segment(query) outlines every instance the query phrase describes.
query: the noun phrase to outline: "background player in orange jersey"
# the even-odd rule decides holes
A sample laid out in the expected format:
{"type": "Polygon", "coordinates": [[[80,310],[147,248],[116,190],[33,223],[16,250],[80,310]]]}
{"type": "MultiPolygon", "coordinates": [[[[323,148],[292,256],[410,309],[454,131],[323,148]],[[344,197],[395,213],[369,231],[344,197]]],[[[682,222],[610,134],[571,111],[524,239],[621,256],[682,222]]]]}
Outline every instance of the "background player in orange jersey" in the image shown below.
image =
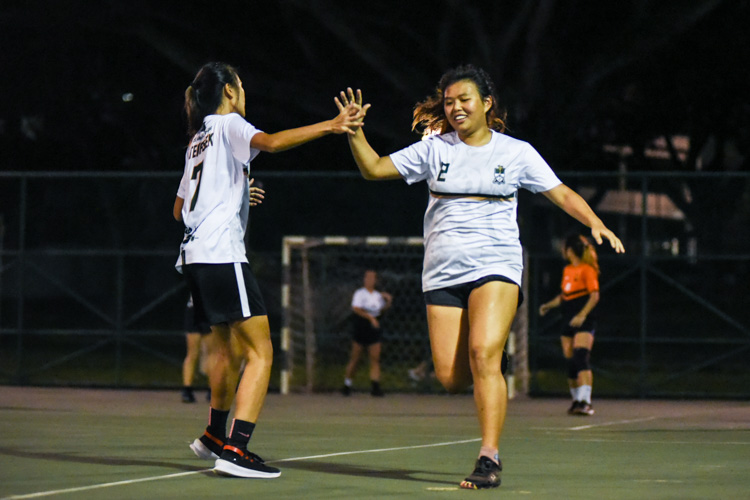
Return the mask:
{"type": "Polygon", "coordinates": [[[566,237],[563,248],[563,255],[569,264],[564,268],[560,294],[548,302],[540,306],[539,313],[543,316],[552,308],[561,307],[564,324],[561,340],[562,350],[568,366],[568,382],[573,402],[567,413],[578,415],[593,415],[594,411],[591,402],[592,382],[593,378],[590,363],[590,355],[594,340],[595,318],[592,313],[600,298],[598,278],[599,268],[596,250],[586,237],[576,234],[566,237]]]}

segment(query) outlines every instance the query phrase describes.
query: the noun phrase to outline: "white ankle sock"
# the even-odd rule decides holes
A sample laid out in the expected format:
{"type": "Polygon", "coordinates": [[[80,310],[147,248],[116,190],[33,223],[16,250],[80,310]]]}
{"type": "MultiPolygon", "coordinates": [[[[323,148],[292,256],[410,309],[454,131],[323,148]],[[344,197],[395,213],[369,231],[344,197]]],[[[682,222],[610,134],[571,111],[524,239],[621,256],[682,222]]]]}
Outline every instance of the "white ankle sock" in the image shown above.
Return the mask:
{"type": "Polygon", "coordinates": [[[579,387],[579,400],[591,404],[591,400],[592,386],[588,385],[583,385],[579,387]]]}

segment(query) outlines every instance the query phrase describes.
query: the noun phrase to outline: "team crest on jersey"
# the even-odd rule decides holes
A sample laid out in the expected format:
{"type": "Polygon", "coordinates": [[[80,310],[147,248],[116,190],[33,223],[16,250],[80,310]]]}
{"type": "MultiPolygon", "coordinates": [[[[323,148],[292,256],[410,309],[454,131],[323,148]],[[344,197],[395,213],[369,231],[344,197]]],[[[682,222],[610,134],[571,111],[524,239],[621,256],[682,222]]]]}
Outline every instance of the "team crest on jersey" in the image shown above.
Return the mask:
{"type": "Polygon", "coordinates": [[[500,184],[504,184],[505,182],[505,167],[501,165],[499,165],[495,168],[494,173],[494,183],[500,184]]]}

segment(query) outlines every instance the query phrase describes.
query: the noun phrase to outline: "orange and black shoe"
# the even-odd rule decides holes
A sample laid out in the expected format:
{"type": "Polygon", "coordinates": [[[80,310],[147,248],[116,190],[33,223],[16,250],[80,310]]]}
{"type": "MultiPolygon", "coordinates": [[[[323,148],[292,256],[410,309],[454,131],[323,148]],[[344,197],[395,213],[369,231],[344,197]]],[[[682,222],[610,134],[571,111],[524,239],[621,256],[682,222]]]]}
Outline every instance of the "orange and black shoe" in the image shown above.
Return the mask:
{"type": "Polygon", "coordinates": [[[200,438],[196,439],[190,445],[191,450],[200,458],[206,460],[214,460],[219,458],[225,445],[224,440],[218,438],[212,435],[206,430],[200,438]]]}
{"type": "Polygon", "coordinates": [[[252,452],[229,445],[225,445],[220,458],[216,460],[214,472],[220,475],[234,477],[267,479],[279,477],[282,472],[277,468],[266,465],[263,459],[252,452]]]}
{"type": "Polygon", "coordinates": [[[490,458],[482,455],[476,462],[474,470],[471,475],[464,479],[460,484],[461,488],[470,489],[481,489],[494,488],[500,486],[501,482],[500,474],[502,470],[502,462],[496,463],[490,458]]]}

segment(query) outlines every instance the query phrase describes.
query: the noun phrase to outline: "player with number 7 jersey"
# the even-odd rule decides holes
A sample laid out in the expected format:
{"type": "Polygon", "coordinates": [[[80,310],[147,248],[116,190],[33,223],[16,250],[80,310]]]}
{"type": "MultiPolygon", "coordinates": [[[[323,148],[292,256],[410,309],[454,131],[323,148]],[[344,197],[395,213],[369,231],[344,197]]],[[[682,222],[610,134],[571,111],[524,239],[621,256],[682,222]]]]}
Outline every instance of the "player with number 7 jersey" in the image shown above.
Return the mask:
{"type": "Polygon", "coordinates": [[[267,313],[258,284],[249,266],[244,243],[250,200],[248,175],[251,161],[260,151],[277,152],[296,147],[329,134],[351,134],[362,125],[363,112],[357,105],[348,106],[332,119],[271,134],[264,133],[245,120],[245,92],[236,70],[225,63],[209,63],[202,67],[185,93],[185,107],[191,140],[185,155],[185,167],[173,208],[173,217],[185,223],[185,233],[176,267],[184,276],[193,299],[196,323],[212,326],[206,343],[214,366],[210,371],[211,403],[208,425],[202,436],[192,442],[190,448],[201,459],[216,459],[214,471],[222,475],[250,478],[274,478],[280,475],[279,469],[265,464],[264,460],[247,448],[265,399],[270,377],[273,354],[267,313]],[[236,341],[246,368],[240,377],[240,362],[235,355],[233,337],[236,341]],[[236,393],[236,402],[231,430],[227,437],[226,426],[236,393]]]}

